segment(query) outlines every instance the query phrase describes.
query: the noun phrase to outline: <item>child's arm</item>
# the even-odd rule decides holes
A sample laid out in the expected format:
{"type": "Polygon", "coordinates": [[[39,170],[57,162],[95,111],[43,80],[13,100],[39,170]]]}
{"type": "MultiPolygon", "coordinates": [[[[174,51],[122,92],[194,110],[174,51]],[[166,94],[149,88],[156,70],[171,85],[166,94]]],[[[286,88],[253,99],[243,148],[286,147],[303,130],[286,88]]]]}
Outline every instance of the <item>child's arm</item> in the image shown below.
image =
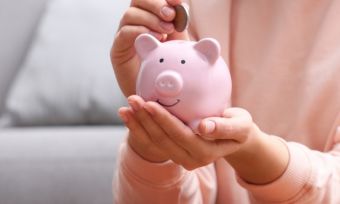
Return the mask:
{"type": "MultiPolygon", "coordinates": [[[[338,192],[340,188],[340,112],[336,121],[334,121],[334,128],[332,131],[334,142],[333,149],[327,152],[314,151],[301,144],[293,142],[287,142],[274,136],[261,136],[249,140],[240,150],[224,158],[233,166],[239,177],[238,182],[252,194],[254,200],[261,203],[340,203],[340,195],[338,192]],[[286,163],[286,156],[285,145],[289,153],[289,160],[287,168],[281,168],[286,165],[280,165],[280,162],[286,163]],[[281,171],[282,175],[276,174],[281,171]],[[273,180],[276,176],[280,176],[273,180]]],[[[236,122],[231,125],[227,116],[227,119],[221,118],[209,118],[215,123],[214,130],[211,134],[204,136],[217,139],[225,139],[238,132],[242,129],[242,123],[237,124],[236,122]]]]}
{"type": "MultiPolygon", "coordinates": [[[[215,161],[220,157],[224,157],[234,168],[239,177],[239,183],[251,193],[254,199],[261,203],[268,201],[282,203],[292,202],[304,203],[340,203],[340,195],[335,193],[340,186],[340,145],[335,145],[332,151],[325,153],[311,150],[300,144],[292,142],[287,142],[278,137],[268,135],[259,130],[252,120],[248,112],[242,109],[236,108],[226,109],[224,117],[220,118],[208,118],[203,120],[199,127],[203,138],[220,139],[214,142],[210,140],[202,139],[196,135],[190,134],[190,130],[160,106],[152,102],[144,102],[136,96],[130,98],[130,103],[141,103],[140,109],[128,117],[134,118],[134,122],[138,123],[148,137],[160,147],[170,159],[188,169],[195,169],[215,161]],[[154,131],[160,133],[155,135],[154,131]]],[[[190,175],[198,179],[192,185],[180,185],[175,187],[184,190],[176,196],[183,197],[191,195],[189,189],[194,188],[198,189],[197,195],[190,198],[196,199],[203,195],[211,196],[216,192],[216,188],[206,192],[200,189],[202,179],[195,174],[190,175]]],[[[159,189],[144,185],[151,192],[167,192],[159,189]]],[[[340,125],[340,114],[338,119],[335,123],[335,127],[340,125]]],[[[153,176],[167,170],[157,171],[152,172],[153,176]]],[[[334,134],[340,135],[340,131],[334,130],[334,134]]],[[[180,167],[171,162],[175,169],[180,167]]],[[[130,129],[133,134],[137,129],[130,129]]],[[[135,181],[129,181],[134,183],[139,179],[135,177],[135,181]]],[[[126,124],[129,129],[131,124],[126,124]]],[[[209,174],[214,174],[212,169],[209,174]]],[[[136,147],[138,153],[140,147],[136,147]]],[[[173,173],[168,175],[177,175],[173,173]]]]}
{"type": "MultiPolygon", "coordinates": [[[[229,109],[233,111],[226,111],[225,118],[211,118],[211,120],[216,119],[216,127],[218,132],[211,129],[214,133],[229,131],[225,128],[232,124],[232,131],[228,138],[225,137],[218,141],[207,140],[200,137],[193,133],[191,129],[186,126],[157,103],[153,102],[145,102],[138,96],[131,96],[128,100],[131,108],[125,108],[121,109],[120,113],[123,117],[130,132],[128,139],[128,145],[122,151],[122,158],[121,165],[119,169],[120,174],[118,177],[120,182],[118,188],[119,201],[126,199],[137,199],[141,201],[154,203],[158,201],[159,197],[149,195],[158,194],[167,198],[174,197],[183,203],[209,203],[208,200],[213,200],[217,191],[216,186],[215,170],[211,164],[215,161],[228,155],[236,155],[236,152],[242,152],[252,144],[256,137],[268,137],[253,124],[249,113],[241,109],[229,109]],[[154,154],[153,146],[158,147],[158,151],[173,161],[157,164],[148,162],[144,160],[154,161],[152,154],[148,154],[149,148],[154,154]],[[181,166],[188,170],[196,169],[193,171],[185,171],[181,166]],[[208,181],[205,177],[212,177],[208,181]],[[163,187],[165,186],[170,187],[169,189],[163,187]],[[196,189],[194,192],[190,189],[196,189]]],[[[282,174],[288,163],[288,153],[286,147],[280,140],[273,138],[273,142],[276,146],[271,152],[265,155],[271,160],[265,159],[264,165],[269,164],[278,168],[268,168],[268,171],[263,171],[259,174],[260,182],[266,182],[274,180],[282,174]],[[278,158],[270,155],[279,155],[281,151],[287,154],[282,154],[282,159],[274,160],[278,158]]],[[[204,120],[199,127],[202,133],[206,133],[210,129],[204,124],[208,121],[204,120]]],[[[205,134],[205,137],[217,136],[218,134],[209,135],[205,134]]],[[[265,143],[257,142],[256,144],[264,145],[265,143]]]]}
{"type": "Polygon", "coordinates": [[[174,30],[174,26],[172,22],[175,17],[175,11],[173,6],[181,3],[183,0],[131,0],[131,5],[124,14],[120,22],[120,25],[114,39],[113,45],[111,51],[111,60],[115,73],[116,77],[121,89],[125,96],[129,96],[135,93],[135,84],[140,64],[140,60],[135,51],[134,43],[137,36],[143,33],[149,33],[159,40],[166,41],[170,39],[188,39],[189,35],[187,31],[179,33],[174,30]]]}
{"type": "Polygon", "coordinates": [[[146,161],[133,151],[129,145],[125,143],[123,143],[120,149],[119,164],[117,174],[113,184],[113,192],[115,199],[114,203],[121,204],[150,203],[175,204],[180,203],[185,204],[190,203],[194,204],[199,203],[215,203],[217,192],[217,182],[215,168],[213,164],[204,167],[189,171],[171,161],[170,160],[162,163],[154,163],[146,161]]]}

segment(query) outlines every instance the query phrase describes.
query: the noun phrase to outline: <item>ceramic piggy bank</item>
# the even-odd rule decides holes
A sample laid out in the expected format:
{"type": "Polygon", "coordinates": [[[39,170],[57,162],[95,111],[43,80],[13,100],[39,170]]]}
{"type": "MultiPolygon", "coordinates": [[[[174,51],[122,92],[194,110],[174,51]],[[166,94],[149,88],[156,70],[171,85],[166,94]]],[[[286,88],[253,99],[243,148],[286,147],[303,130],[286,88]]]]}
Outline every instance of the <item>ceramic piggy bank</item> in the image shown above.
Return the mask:
{"type": "Polygon", "coordinates": [[[162,43],[152,36],[148,34],[142,34],[136,38],[135,45],[136,51],[141,59],[141,65],[137,79],[136,89],[137,95],[141,96],[145,101],[153,101],[157,102],[164,107],[171,113],[188,125],[195,131],[200,121],[204,118],[214,116],[221,116],[225,108],[230,105],[231,89],[231,79],[228,67],[220,55],[220,45],[216,40],[209,38],[202,39],[198,42],[177,40],[162,43]]]}

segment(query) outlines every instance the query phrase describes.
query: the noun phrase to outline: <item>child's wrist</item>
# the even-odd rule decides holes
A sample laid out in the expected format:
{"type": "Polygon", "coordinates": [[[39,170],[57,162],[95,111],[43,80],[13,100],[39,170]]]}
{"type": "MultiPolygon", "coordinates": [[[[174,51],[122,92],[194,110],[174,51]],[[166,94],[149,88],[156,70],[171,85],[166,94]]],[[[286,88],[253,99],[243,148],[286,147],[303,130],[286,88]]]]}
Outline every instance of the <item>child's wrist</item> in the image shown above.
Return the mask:
{"type": "Polygon", "coordinates": [[[248,135],[246,140],[237,151],[226,157],[227,158],[233,158],[233,157],[237,158],[242,157],[242,155],[252,154],[250,153],[255,152],[256,152],[260,145],[265,141],[268,136],[268,135],[263,132],[259,129],[255,123],[253,123],[253,126],[250,131],[249,129],[248,135]]]}
{"type": "Polygon", "coordinates": [[[263,184],[268,183],[273,181],[283,174],[288,164],[289,154],[286,146],[280,141],[275,137],[270,136],[262,131],[256,127],[250,134],[248,140],[240,150],[236,152],[231,155],[224,157],[231,165],[235,170],[240,177],[246,181],[250,183],[259,184],[263,184]]]}

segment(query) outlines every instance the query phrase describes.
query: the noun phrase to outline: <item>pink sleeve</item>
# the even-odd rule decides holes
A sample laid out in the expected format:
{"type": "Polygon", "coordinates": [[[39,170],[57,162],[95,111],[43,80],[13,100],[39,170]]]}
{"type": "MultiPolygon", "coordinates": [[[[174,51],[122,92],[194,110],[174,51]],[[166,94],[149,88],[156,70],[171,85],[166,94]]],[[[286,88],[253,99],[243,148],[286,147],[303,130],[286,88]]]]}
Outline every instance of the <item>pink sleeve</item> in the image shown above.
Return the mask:
{"type": "Polygon", "coordinates": [[[120,150],[120,155],[118,163],[117,175],[115,177],[113,187],[113,192],[115,199],[115,203],[119,204],[146,203],[167,203],[171,204],[180,203],[211,203],[215,202],[217,189],[215,169],[213,164],[192,171],[188,171],[176,164],[170,161],[162,163],[151,163],[144,160],[138,155],[125,143],[122,143],[120,150]]]}
{"type": "MultiPolygon", "coordinates": [[[[290,153],[290,160],[287,168],[284,174],[274,182],[264,185],[252,185],[238,178],[239,183],[250,192],[252,200],[256,203],[304,203],[321,203],[325,204],[330,203],[340,203],[340,194],[338,193],[340,188],[340,144],[336,144],[330,152],[324,152],[314,151],[303,145],[292,142],[284,142],[286,143],[290,153]]],[[[340,129],[337,133],[340,135],[340,129]]]]}

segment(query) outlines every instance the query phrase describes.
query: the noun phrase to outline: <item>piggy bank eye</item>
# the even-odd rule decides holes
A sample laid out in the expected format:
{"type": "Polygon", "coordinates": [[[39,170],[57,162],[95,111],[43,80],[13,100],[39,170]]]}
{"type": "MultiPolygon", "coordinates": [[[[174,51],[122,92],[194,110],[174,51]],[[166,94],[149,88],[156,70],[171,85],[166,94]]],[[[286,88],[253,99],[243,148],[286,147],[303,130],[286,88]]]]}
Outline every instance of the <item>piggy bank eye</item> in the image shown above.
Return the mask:
{"type": "Polygon", "coordinates": [[[164,61],[164,59],[162,58],[158,61],[161,63],[165,62],[164,61]]]}
{"type": "Polygon", "coordinates": [[[185,64],[187,62],[185,60],[181,60],[181,64],[185,64]]]}

